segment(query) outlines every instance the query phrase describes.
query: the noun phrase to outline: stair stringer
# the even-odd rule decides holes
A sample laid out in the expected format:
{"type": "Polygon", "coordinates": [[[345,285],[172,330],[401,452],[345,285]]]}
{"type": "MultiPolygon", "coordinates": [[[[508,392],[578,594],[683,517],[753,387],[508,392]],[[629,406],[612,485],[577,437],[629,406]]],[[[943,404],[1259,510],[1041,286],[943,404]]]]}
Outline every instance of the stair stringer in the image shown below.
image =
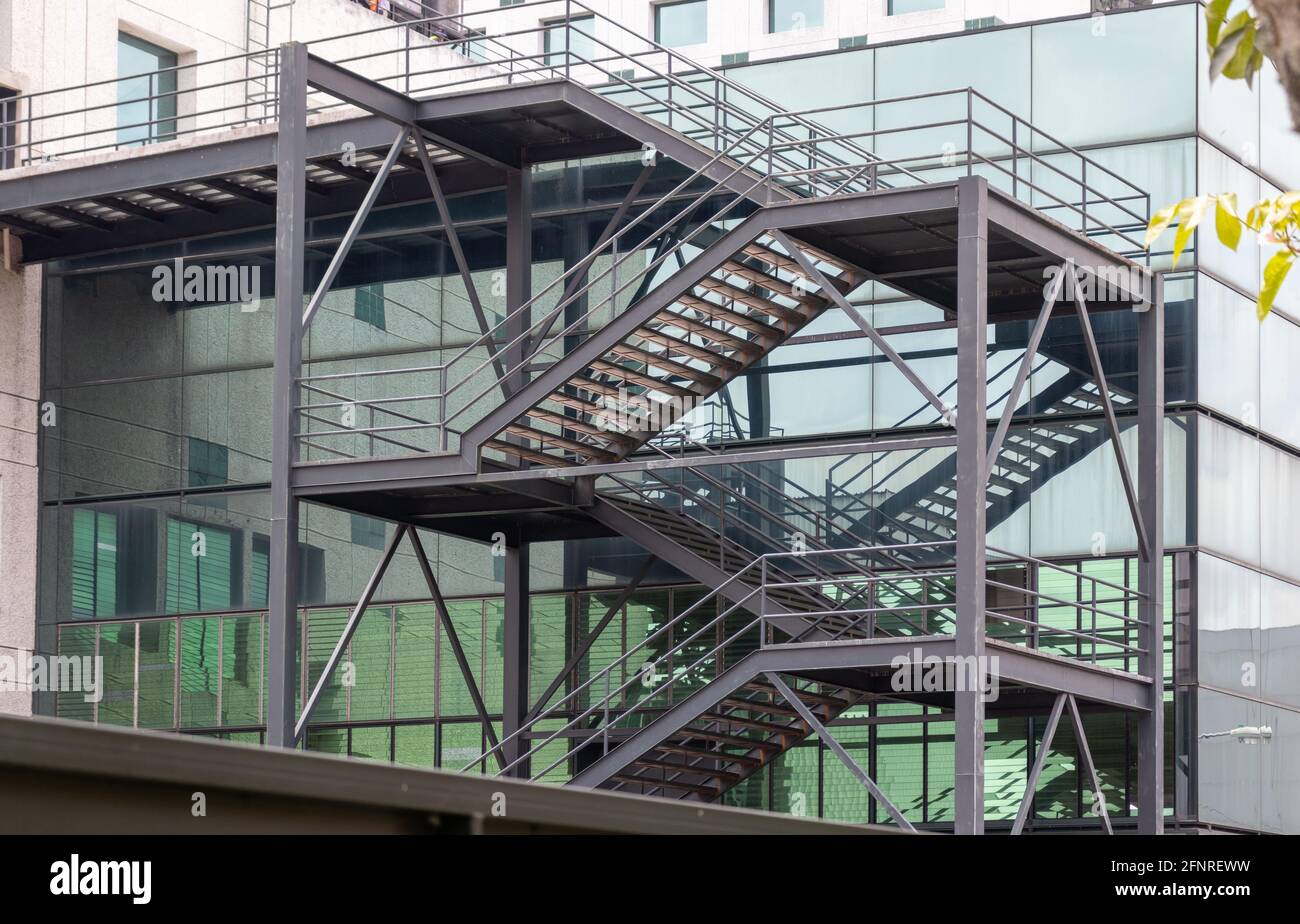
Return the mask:
{"type": "Polygon", "coordinates": [[[544,400],[577,373],[586,368],[656,315],[670,306],[720,267],[745,245],[753,242],[766,230],[771,218],[761,209],[748,216],[698,254],[685,269],[679,271],[635,304],[629,307],[467,429],[461,439],[461,454],[472,464],[476,463],[483,444],[544,400]]]}
{"type": "Polygon", "coordinates": [[[669,709],[573,777],[567,785],[595,787],[605,782],[714,707],[783,659],[781,652],[760,651],[749,654],[709,683],[669,709]]]}

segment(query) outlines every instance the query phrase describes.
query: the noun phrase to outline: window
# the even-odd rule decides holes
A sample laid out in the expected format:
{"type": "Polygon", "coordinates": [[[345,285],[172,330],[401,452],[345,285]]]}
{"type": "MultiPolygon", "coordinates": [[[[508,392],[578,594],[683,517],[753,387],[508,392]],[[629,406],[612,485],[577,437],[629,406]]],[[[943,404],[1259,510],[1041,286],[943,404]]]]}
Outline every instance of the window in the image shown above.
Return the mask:
{"type": "Polygon", "coordinates": [[[486,29],[476,29],[472,28],[467,30],[471,39],[456,44],[456,51],[475,62],[482,63],[488,61],[486,33],[486,29]]]}
{"type": "Polygon", "coordinates": [[[15,99],[17,95],[17,91],[11,88],[0,86],[0,169],[7,169],[16,165],[16,154],[17,136],[16,132],[17,106],[15,99]]]}
{"type": "Polygon", "coordinates": [[[799,31],[805,28],[816,28],[822,26],[824,17],[824,0],[769,0],[768,9],[768,32],[773,33],[789,31],[799,31]]]}
{"type": "Polygon", "coordinates": [[[386,546],[385,521],[357,514],[351,514],[351,544],[381,550],[386,546]]]}
{"type": "Polygon", "coordinates": [[[117,517],[111,513],[87,509],[78,509],[73,512],[72,526],[73,532],[71,611],[73,616],[86,617],[113,615],[116,611],[117,555],[117,517]]]}
{"type": "Polygon", "coordinates": [[[722,54],[722,64],[725,66],[748,63],[750,57],[748,52],[737,52],[739,53],[722,54]]]}
{"type": "Polygon", "coordinates": [[[839,39],[838,46],[840,49],[864,47],[868,44],[868,35],[862,35],[847,37],[843,37],[839,39]]]}
{"type": "Polygon", "coordinates": [[[944,0],[889,0],[888,7],[888,15],[896,15],[943,9],[945,5],[944,0]]]}
{"type": "Polygon", "coordinates": [[[379,282],[360,286],[355,289],[354,302],[354,315],[356,319],[370,324],[380,330],[385,330],[385,301],[383,293],[383,283],[379,282]]]}
{"type": "Polygon", "coordinates": [[[166,586],[166,613],[229,610],[240,595],[242,578],[234,535],[224,528],[177,518],[167,518],[166,586]]]}
{"type": "Polygon", "coordinates": [[[226,446],[194,437],[188,437],[188,487],[223,485],[228,484],[228,462],[229,450],[226,446]]]}
{"type": "Polygon", "coordinates": [[[654,23],[655,41],[664,46],[673,47],[703,43],[707,41],[707,0],[683,0],[683,2],[662,3],[654,8],[654,23]]]}
{"type": "Polygon", "coordinates": [[[545,24],[545,30],[543,34],[543,48],[546,66],[563,67],[566,63],[575,64],[583,63],[580,59],[591,61],[596,55],[596,46],[592,37],[595,33],[595,16],[584,16],[545,24]],[[573,58],[566,54],[569,50],[573,53],[573,58]]]}
{"type": "Polygon", "coordinates": [[[175,138],[176,128],[177,56],[172,52],[125,33],[118,33],[118,75],[121,79],[118,83],[118,141],[120,145],[135,146],[175,138]]]}

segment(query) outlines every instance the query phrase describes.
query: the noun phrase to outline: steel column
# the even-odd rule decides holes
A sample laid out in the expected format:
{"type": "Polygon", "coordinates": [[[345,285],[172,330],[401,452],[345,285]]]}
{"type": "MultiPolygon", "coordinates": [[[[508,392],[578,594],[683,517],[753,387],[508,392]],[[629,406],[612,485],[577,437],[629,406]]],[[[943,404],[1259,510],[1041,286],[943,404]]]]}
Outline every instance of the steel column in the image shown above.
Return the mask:
{"type": "MultiPolygon", "coordinates": [[[[986,484],[984,478],[987,450],[987,298],[988,186],[982,177],[966,177],[958,180],[958,377],[956,479],[956,657],[974,664],[984,665],[985,645],[986,514],[986,484]]],[[[979,688],[954,691],[955,747],[954,804],[955,834],[983,834],[984,821],[984,693],[979,688]]]]}
{"type": "Polygon", "coordinates": [[[279,122],[276,146],[277,168],[275,258],[275,352],[273,376],[271,530],[268,565],[268,607],[269,611],[267,745],[291,747],[294,739],[296,631],[299,556],[298,549],[298,507],[291,483],[295,453],[298,394],[301,363],[306,198],[305,167],[307,94],[307,51],[301,43],[287,43],[279,49],[279,122]]]}
{"type": "Polygon", "coordinates": [[[1147,531],[1147,551],[1138,558],[1141,625],[1139,629],[1139,672],[1150,679],[1150,709],[1138,717],[1138,777],[1139,833],[1163,834],[1164,792],[1164,694],[1163,511],[1164,335],[1164,280],[1159,274],[1153,278],[1151,306],[1138,315],[1138,493],[1140,512],[1147,531]]]}
{"type": "MultiPolygon", "coordinates": [[[[507,546],[505,558],[503,652],[503,737],[506,741],[504,755],[507,765],[517,760],[529,749],[522,736],[515,735],[523,725],[528,711],[528,678],[530,611],[529,588],[529,548],[526,542],[507,546]]],[[[510,775],[526,778],[530,775],[529,760],[522,760],[511,768],[510,775]]]]}

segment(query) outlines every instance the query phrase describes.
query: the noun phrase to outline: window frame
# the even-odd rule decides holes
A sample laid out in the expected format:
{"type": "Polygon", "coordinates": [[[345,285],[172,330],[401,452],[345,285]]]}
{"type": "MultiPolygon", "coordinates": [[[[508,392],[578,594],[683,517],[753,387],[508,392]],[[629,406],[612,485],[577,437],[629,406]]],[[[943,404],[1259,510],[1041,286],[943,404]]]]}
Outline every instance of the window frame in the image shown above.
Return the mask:
{"type": "Polygon", "coordinates": [[[652,32],[655,44],[668,48],[687,47],[693,45],[706,44],[708,40],[708,0],[666,0],[662,2],[652,4],[652,32]],[[661,17],[662,11],[672,8],[688,6],[697,4],[704,9],[705,19],[703,36],[697,40],[668,45],[663,41],[661,29],[661,17]]]}

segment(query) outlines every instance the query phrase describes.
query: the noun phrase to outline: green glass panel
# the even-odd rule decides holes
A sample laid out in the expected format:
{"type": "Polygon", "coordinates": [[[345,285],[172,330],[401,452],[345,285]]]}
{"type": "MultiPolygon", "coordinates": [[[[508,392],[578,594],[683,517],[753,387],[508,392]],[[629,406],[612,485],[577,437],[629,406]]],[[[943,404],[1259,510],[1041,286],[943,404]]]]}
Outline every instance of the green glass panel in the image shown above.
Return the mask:
{"type": "MultiPolygon", "coordinates": [[[[569,597],[561,595],[534,596],[531,601],[531,610],[529,660],[530,703],[535,703],[566,663],[568,654],[568,625],[569,597]]],[[[562,685],[555,695],[555,700],[564,697],[567,687],[562,685]]]]}
{"type": "Polygon", "coordinates": [[[71,602],[72,616],[89,617],[111,615],[116,612],[117,520],[113,514],[89,509],[74,509],[72,521],[72,579],[71,602]]]}
{"type": "MultiPolygon", "coordinates": [[[[435,673],[437,628],[435,607],[427,604],[395,607],[394,717],[399,718],[433,717],[435,713],[435,673]]],[[[454,663],[442,665],[442,671],[459,675],[458,667],[454,663]]],[[[432,765],[432,737],[430,737],[430,765],[432,765]]],[[[399,728],[398,740],[400,748],[402,736],[399,728]]]]}
{"type": "MultiPolygon", "coordinates": [[[[1063,711],[1049,752],[1045,759],[1035,790],[1035,817],[1047,819],[1077,818],[1078,814],[1080,776],[1076,740],[1068,711],[1063,711]]],[[[1015,805],[1002,817],[1013,817],[1024,794],[1024,782],[1027,777],[1027,758],[1021,754],[1013,759],[1018,765],[1019,784],[1015,791],[1015,805]]],[[[1046,725],[1047,716],[1035,718],[1034,729],[1036,748],[1041,747],[1042,735],[1046,725]]],[[[1013,743],[1008,736],[998,743],[1003,748],[1010,751],[1013,743]]],[[[986,791],[988,787],[988,775],[986,770],[986,791]]]]}
{"type": "MultiPolygon", "coordinates": [[[[442,723],[441,728],[441,742],[439,760],[439,766],[445,769],[459,771],[480,756],[485,750],[484,736],[478,723],[442,723]]],[[[494,773],[496,768],[495,762],[490,757],[487,762],[494,773]]],[[[474,767],[477,772],[484,773],[482,763],[474,767]]]]}
{"type": "Polygon", "coordinates": [[[99,679],[102,697],[98,712],[98,721],[103,724],[134,726],[135,686],[135,645],[136,623],[124,623],[101,626],[99,654],[102,659],[102,673],[99,679]]]}
{"type": "MultiPolygon", "coordinates": [[[[856,823],[869,822],[870,795],[856,775],[842,762],[838,756],[828,749],[823,755],[823,816],[828,819],[856,823]]],[[[830,730],[833,736],[863,770],[869,773],[869,753],[868,746],[869,728],[865,726],[834,726],[830,730]]]]}
{"type": "MultiPolygon", "coordinates": [[[[1025,720],[1020,718],[985,722],[985,818],[991,820],[1009,820],[1015,817],[1023,797],[1029,762],[1025,720]]],[[[1048,775],[1046,766],[1039,785],[1041,792],[1048,775]]]]}
{"type": "MultiPolygon", "coordinates": [[[[439,716],[472,716],[476,714],[473,702],[451,645],[445,632],[440,629],[439,666],[439,691],[438,712],[439,716]]],[[[479,600],[449,601],[447,605],[449,614],[472,673],[478,683],[482,682],[483,601],[479,600]]],[[[501,699],[499,695],[495,702],[485,699],[489,709],[498,708],[501,699]]]]}
{"type": "Polygon", "coordinates": [[[391,762],[392,728],[387,726],[352,727],[351,734],[350,757],[386,762],[391,762]]]}
{"type": "Polygon", "coordinates": [[[423,768],[433,768],[436,762],[435,735],[436,726],[432,724],[399,725],[394,728],[395,763],[402,765],[423,768]]]}
{"type": "Polygon", "coordinates": [[[187,520],[169,518],[167,522],[166,556],[166,607],[168,612],[185,612],[217,611],[232,608],[232,534],[224,529],[187,520]]]}
{"type": "Polygon", "coordinates": [[[306,750],[339,756],[346,756],[348,749],[348,730],[344,728],[313,729],[309,728],[306,733],[306,750]]]}
{"type": "MultiPolygon", "coordinates": [[[[314,611],[309,613],[307,627],[307,688],[309,692],[314,689],[321,676],[326,663],[340,637],[348,617],[348,611],[343,609],[314,611]]],[[[329,679],[314,707],[311,718],[312,722],[342,721],[346,718],[347,698],[347,689],[344,685],[345,671],[336,669],[329,679]]]]}
{"type": "Polygon", "coordinates": [[[138,726],[144,728],[174,728],[176,723],[175,708],[175,687],[177,654],[176,641],[177,624],[174,619],[162,620],[148,620],[140,623],[140,657],[138,687],[139,711],[138,726]]]}
{"type": "Polygon", "coordinates": [[[804,817],[817,817],[819,810],[819,800],[820,784],[818,768],[819,750],[815,745],[804,744],[795,747],[781,755],[774,763],[772,769],[772,810],[804,817]]]}
{"type": "Polygon", "coordinates": [[[220,619],[216,617],[182,619],[180,625],[180,646],[181,666],[180,689],[180,727],[208,727],[218,725],[217,704],[219,662],[219,631],[220,619]]]}
{"type": "Polygon", "coordinates": [[[483,602],[484,617],[483,672],[479,682],[482,694],[488,709],[495,712],[499,710],[504,699],[503,675],[504,659],[504,602],[499,599],[490,599],[483,602]]]}
{"type": "Polygon", "coordinates": [[[392,610],[387,607],[370,607],[365,613],[358,624],[350,645],[350,660],[354,670],[354,683],[350,691],[350,719],[354,721],[385,719],[391,716],[390,703],[392,624],[392,610]]]}
{"type": "MultiPolygon", "coordinates": [[[[92,659],[88,662],[83,661],[78,664],[93,664],[96,648],[97,626],[70,626],[66,625],[61,627],[59,634],[59,655],[64,658],[92,659]]],[[[96,704],[92,701],[88,702],[86,692],[79,690],[61,690],[56,697],[56,713],[58,717],[88,721],[94,721],[96,704]]]]}
{"type": "Polygon", "coordinates": [[[260,722],[259,705],[261,687],[262,647],[262,616],[225,617],[223,621],[221,710],[221,724],[228,726],[256,725],[260,722]]]}
{"type": "Polygon", "coordinates": [[[925,817],[926,822],[952,822],[953,816],[955,751],[954,744],[954,724],[950,722],[938,722],[932,721],[926,724],[925,736],[927,760],[927,797],[925,817]]]}
{"type": "MultiPolygon", "coordinates": [[[[550,742],[541,745],[532,753],[530,769],[532,775],[539,778],[539,782],[562,784],[570,778],[568,754],[573,745],[572,739],[561,736],[550,742]]],[[[536,728],[539,732],[553,732],[562,728],[567,722],[562,719],[538,721],[536,728]]]]}
{"type": "MultiPolygon", "coordinates": [[[[924,731],[921,723],[880,724],[876,729],[877,743],[876,783],[910,822],[917,823],[923,820],[924,784],[924,731]]],[[[882,717],[913,716],[921,714],[923,708],[905,704],[882,704],[877,707],[877,714],[882,717]]],[[[887,823],[889,819],[883,808],[877,807],[876,822],[887,823]]]]}
{"type": "MultiPolygon", "coordinates": [[[[590,645],[577,667],[575,689],[589,682],[616,661],[623,652],[623,612],[616,613],[590,645]]],[[[617,589],[604,593],[583,594],[578,597],[577,632],[576,644],[584,645],[596,630],[608,610],[621,593],[617,589]]],[[[573,706],[590,704],[593,700],[591,687],[586,687],[579,691],[571,702],[573,706]]],[[[612,687],[620,687],[626,676],[620,664],[614,670],[610,679],[612,687]]],[[[602,678],[593,682],[603,697],[604,683],[602,678]]],[[[556,702],[566,694],[561,690],[551,701],[556,702]]]]}

